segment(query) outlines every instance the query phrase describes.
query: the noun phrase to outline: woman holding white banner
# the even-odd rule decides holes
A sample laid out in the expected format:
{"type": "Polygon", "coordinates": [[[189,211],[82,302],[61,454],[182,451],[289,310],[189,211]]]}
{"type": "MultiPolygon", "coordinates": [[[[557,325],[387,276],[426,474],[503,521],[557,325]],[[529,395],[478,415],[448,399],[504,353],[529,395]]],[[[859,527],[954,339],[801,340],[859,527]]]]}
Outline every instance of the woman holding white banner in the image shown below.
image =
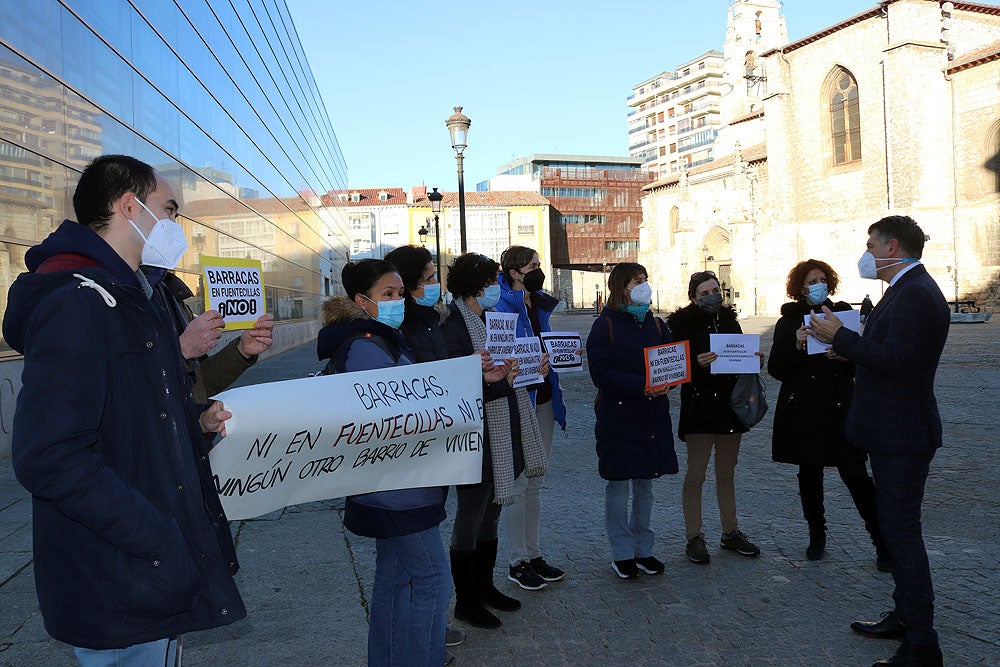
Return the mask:
{"type": "Polygon", "coordinates": [[[647,388],[645,348],[672,342],[667,326],[650,312],[651,294],[645,267],[636,263],[621,263],[614,266],[608,277],[608,303],[591,329],[586,345],[591,377],[598,391],[595,429],[600,476],[607,481],[605,497],[605,524],[613,556],[612,569],[621,579],[636,579],[640,572],[652,575],[664,573],[664,564],[652,554],[655,536],[650,524],[653,501],[652,480],[678,471],[667,394],[670,385],[647,388]],[[632,511],[629,517],[629,497],[631,485],[632,511]]]}
{"type": "MultiPolygon", "coordinates": [[[[501,506],[511,502],[514,494],[514,479],[523,471],[529,478],[545,474],[545,459],[538,425],[530,398],[524,388],[512,388],[519,368],[516,359],[505,359],[483,376],[483,474],[481,484],[456,486],[458,501],[451,544],[451,564],[456,593],[455,617],[475,627],[494,628],[502,624],[484,605],[503,611],[513,611],[520,608],[520,602],[499,592],[492,581],[497,555],[497,531],[501,506]]],[[[486,348],[487,335],[484,312],[495,307],[501,291],[497,282],[498,264],[484,255],[465,254],[455,260],[448,274],[448,288],[454,298],[444,330],[449,353],[452,357],[468,356],[486,348]]],[[[542,375],[548,374],[548,364],[543,361],[541,371],[542,375]]]]}
{"type": "Polygon", "coordinates": [[[716,493],[723,533],[720,542],[721,548],[749,557],[757,557],[761,552],[737,526],[735,475],[742,433],[748,431],[732,410],[730,399],[737,377],[733,374],[711,374],[711,364],[719,357],[710,348],[710,334],[742,334],[735,309],[725,304],[720,284],[714,272],[706,270],[692,274],[689,280],[688,295],[691,303],[669,315],[667,322],[675,340],[689,340],[690,346],[692,381],[682,385],[678,435],[687,445],[688,455],[682,497],[687,542],[686,554],[691,562],[708,565],[710,558],[702,530],[702,489],[713,448],[715,453],[716,493]]]}
{"type": "MultiPolygon", "coordinates": [[[[447,609],[451,586],[446,558],[438,526],[445,517],[445,488],[434,487],[375,492],[346,498],[344,524],[352,533],[376,539],[376,568],[371,605],[368,644],[369,665],[415,665],[437,667],[444,664],[447,609]]],[[[324,326],[318,335],[317,350],[320,359],[330,359],[333,372],[353,372],[411,364],[412,355],[397,329],[403,320],[403,284],[393,265],[383,260],[365,260],[345,265],[341,280],[349,298],[333,297],[324,304],[324,326]]]]}
{"type": "Polygon", "coordinates": [[[809,560],[823,559],[826,542],[826,528],[823,485],[824,467],[836,467],[852,498],[876,549],[878,570],[891,570],[891,560],[881,536],[876,508],[875,486],[866,466],[867,454],[848,443],[844,435],[844,425],[854,386],[854,364],[830,351],[820,354],[808,354],[805,317],[826,305],[833,312],[851,311],[851,305],[845,302],[834,303],[827,297],[836,291],[839,281],[836,273],[826,262],[810,259],[796,265],[789,274],[786,285],[787,294],[794,300],[781,306],[781,317],[775,325],[773,342],[768,363],[768,374],[782,382],[773,419],[772,458],[775,462],[797,464],[799,489],[803,514],[809,528],[809,543],[805,553],[809,560]]]}

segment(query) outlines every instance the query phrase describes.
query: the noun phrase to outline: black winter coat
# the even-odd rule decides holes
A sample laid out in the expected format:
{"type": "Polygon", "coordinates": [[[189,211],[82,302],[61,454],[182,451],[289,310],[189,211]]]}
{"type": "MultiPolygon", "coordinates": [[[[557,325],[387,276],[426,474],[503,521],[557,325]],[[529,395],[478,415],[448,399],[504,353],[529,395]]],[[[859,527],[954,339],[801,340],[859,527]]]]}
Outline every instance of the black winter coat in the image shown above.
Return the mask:
{"type": "Polygon", "coordinates": [[[773,342],[768,361],[768,373],[782,383],[775,408],[772,437],[772,459],[777,462],[805,465],[835,466],[842,463],[863,461],[867,458],[865,453],[849,444],[844,437],[844,424],[854,387],[854,363],[830,360],[823,354],[808,355],[797,347],[796,330],[803,325],[803,318],[812,310],[819,311],[824,304],[834,312],[852,309],[846,302],[827,302],[813,307],[802,301],[783,304],[781,311],[782,316],[775,325],[773,342]]]}
{"type": "Polygon", "coordinates": [[[692,381],[681,385],[681,405],[678,429],[679,439],[685,440],[687,434],[721,434],[744,433],[748,430],[739,420],[731,408],[731,394],[737,378],[736,374],[723,374],[713,375],[710,368],[702,368],[696,361],[697,355],[711,351],[709,334],[741,334],[742,330],[739,324],[736,311],[731,307],[725,307],[716,315],[708,314],[693,303],[676,311],[668,317],[667,323],[675,341],[689,340],[690,346],[692,381]]]}
{"type": "Polygon", "coordinates": [[[595,433],[600,477],[609,480],[648,479],[678,472],[667,396],[645,397],[646,365],[643,348],[672,342],[668,328],[648,311],[642,323],[629,313],[606,308],[593,325],[586,344],[588,364],[591,377],[599,392],[599,398],[595,407],[596,415],[595,433]]]}
{"type": "Polygon", "coordinates": [[[406,344],[415,354],[414,363],[422,363],[441,360],[450,358],[448,352],[442,325],[449,315],[450,311],[443,307],[440,312],[437,307],[422,306],[407,298],[404,320],[400,328],[406,344]]]}

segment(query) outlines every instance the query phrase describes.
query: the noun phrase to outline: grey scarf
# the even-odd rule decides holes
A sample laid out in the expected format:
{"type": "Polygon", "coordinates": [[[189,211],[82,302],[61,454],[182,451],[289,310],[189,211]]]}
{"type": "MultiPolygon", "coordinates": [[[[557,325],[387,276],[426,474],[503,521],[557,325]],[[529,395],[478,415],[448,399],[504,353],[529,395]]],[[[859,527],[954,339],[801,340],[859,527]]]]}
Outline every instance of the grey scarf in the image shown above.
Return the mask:
{"type": "MultiPolygon", "coordinates": [[[[495,493],[495,502],[502,505],[509,504],[514,500],[514,476],[509,405],[507,401],[496,400],[485,404],[484,411],[489,431],[495,493]]],[[[525,465],[525,475],[529,477],[541,476],[545,474],[547,466],[535,410],[529,395],[522,386],[514,390],[520,419],[521,443],[525,465]]],[[[486,329],[484,321],[460,298],[454,302],[465,321],[474,350],[486,349],[486,329]]]]}

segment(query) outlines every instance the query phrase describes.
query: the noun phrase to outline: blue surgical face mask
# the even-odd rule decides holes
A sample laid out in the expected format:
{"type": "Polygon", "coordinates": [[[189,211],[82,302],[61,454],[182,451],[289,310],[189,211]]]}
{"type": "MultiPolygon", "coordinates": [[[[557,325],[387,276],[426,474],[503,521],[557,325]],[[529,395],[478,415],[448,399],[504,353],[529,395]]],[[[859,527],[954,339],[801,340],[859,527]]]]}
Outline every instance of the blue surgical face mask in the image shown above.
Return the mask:
{"type": "Polygon", "coordinates": [[[497,284],[492,284],[485,288],[483,295],[476,297],[479,304],[482,309],[485,310],[492,308],[497,304],[501,295],[501,287],[497,284]]]}
{"type": "Polygon", "coordinates": [[[363,297],[376,304],[378,311],[378,315],[373,319],[394,329],[398,329],[403,322],[405,310],[405,304],[403,299],[390,300],[386,301],[375,301],[362,294],[363,297]]]}
{"type": "Polygon", "coordinates": [[[439,300],[441,292],[441,288],[440,283],[435,283],[431,284],[426,284],[423,286],[424,294],[420,297],[415,297],[415,301],[418,305],[425,306],[434,306],[439,300]]]}
{"type": "Polygon", "coordinates": [[[818,305],[825,302],[829,293],[827,284],[823,283],[818,283],[807,286],[808,293],[807,298],[808,302],[813,305],[818,305]]]}

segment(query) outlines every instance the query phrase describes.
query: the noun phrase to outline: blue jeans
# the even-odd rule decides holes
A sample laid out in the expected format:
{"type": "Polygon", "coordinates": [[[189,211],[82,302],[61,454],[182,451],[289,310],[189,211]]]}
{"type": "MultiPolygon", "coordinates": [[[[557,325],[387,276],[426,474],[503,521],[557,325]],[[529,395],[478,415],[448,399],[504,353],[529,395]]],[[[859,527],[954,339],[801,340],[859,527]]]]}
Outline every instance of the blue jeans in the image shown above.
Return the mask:
{"type": "Polygon", "coordinates": [[[399,537],[376,539],[376,569],[373,589],[368,642],[368,663],[370,667],[407,666],[421,666],[440,667],[444,661],[446,617],[452,583],[448,561],[442,543],[439,530],[436,526],[423,531],[399,537]]]}
{"type": "Polygon", "coordinates": [[[611,544],[614,561],[651,557],[654,541],[654,533],[650,527],[651,510],[653,502],[652,479],[634,479],[623,481],[608,481],[606,488],[605,519],[607,533],[611,544]],[[628,514],[629,483],[632,487],[632,507],[631,518],[628,514]]]}
{"type": "Polygon", "coordinates": [[[165,638],[119,649],[109,649],[99,650],[73,647],[80,667],[180,667],[178,638],[170,639],[165,638]]]}

